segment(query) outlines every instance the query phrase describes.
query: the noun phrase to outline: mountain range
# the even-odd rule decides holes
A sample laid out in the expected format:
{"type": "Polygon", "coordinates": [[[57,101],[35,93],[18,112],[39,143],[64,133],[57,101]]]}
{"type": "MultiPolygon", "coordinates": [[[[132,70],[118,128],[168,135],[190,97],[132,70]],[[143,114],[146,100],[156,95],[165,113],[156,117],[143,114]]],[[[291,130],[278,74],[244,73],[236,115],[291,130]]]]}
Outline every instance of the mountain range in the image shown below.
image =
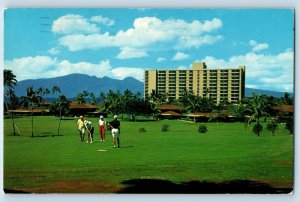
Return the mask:
{"type": "MultiPolygon", "coordinates": [[[[120,92],[124,92],[124,90],[129,89],[132,93],[141,92],[143,95],[144,89],[144,83],[132,77],[128,77],[122,80],[113,79],[108,77],[99,78],[95,76],[91,76],[83,74],[69,74],[69,75],[58,77],[53,78],[35,79],[31,79],[20,81],[18,81],[15,87],[15,92],[17,96],[22,96],[26,95],[26,90],[29,86],[33,86],[35,90],[40,87],[51,89],[55,85],[59,86],[61,90],[62,94],[69,98],[73,98],[79,93],[85,90],[89,92],[94,92],[95,96],[99,96],[99,93],[102,92],[106,93],[110,90],[115,91],[119,90],[120,92]]],[[[284,94],[284,92],[280,92],[264,90],[249,88],[245,88],[245,97],[251,97],[253,91],[257,94],[265,94],[271,96],[278,97],[282,97],[284,94]]],[[[47,97],[54,97],[50,93],[47,97]]],[[[289,93],[290,97],[294,94],[289,93]]]]}

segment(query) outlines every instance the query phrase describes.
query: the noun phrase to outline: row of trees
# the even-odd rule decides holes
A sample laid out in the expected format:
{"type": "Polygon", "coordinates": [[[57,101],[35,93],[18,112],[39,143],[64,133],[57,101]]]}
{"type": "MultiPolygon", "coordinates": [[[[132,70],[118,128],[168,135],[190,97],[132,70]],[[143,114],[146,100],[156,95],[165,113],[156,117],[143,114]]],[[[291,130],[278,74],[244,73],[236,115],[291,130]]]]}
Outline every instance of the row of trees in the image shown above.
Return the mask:
{"type": "MultiPolygon", "coordinates": [[[[12,120],[14,136],[16,133],[15,129],[16,129],[14,118],[14,114],[9,112],[12,110],[22,106],[29,108],[31,112],[31,132],[32,138],[34,134],[33,127],[34,120],[33,122],[33,115],[34,109],[41,106],[41,105],[44,101],[43,97],[48,94],[53,93],[51,94],[61,93],[60,87],[56,86],[53,86],[51,90],[47,88],[40,87],[36,89],[35,89],[31,86],[29,86],[26,90],[26,96],[23,96],[19,98],[15,95],[14,88],[16,86],[17,82],[16,77],[11,70],[6,70],[5,68],[4,73],[4,86],[8,88],[6,93],[5,94],[4,98],[6,109],[9,113],[12,120]],[[10,97],[9,98],[9,103],[6,99],[6,96],[10,97]]],[[[69,106],[67,98],[63,95],[59,95],[58,100],[54,103],[58,105],[56,109],[58,109],[60,113],[60,118],[58,130],[58,134],[59,136],[59,132],[63,106],[69,106]]]]}
{"type": "MultiPolygon", "coordinates": [[[[183,92],[180,99],[174,100],[169,100],[167,95],[159,93],[154,90],[144,99],[141,93],[133,93],[127,89],[122,94],[119,90],[115,92],[111,90],[106,94],[101,92],[97,98],[93,93],[86,91],[78,93],[74,99],[74,101],[80,104],[87,102],[91,104],[101,103],[99,109],[101,111],[114,114],[130,114],[133,120],[135,120],[137,115],[152,115],[155,119],[160,113],[159,106],[164,103],[183,105],[185,112],[217,112],[222,113],[224,110],[229,111],[236,117],[242,119],[243,121],[246,115],[248,118],[248,124],[255,120],[254,132],[259,135],[261,128],[261,119],[271,118],[271,123],[275,123],[272,118],[277,113],[272,107],[279,104],[293,104],[293,99],[289,97],[289,93],[285,93],[282,98],[277,98],[270,96],[253,94],[251,98],[245,98],[235,104],[231,104],[224,100],[222,100],[217,106],[211,98],[201,97],[197,96],[190,92],[186,91],[183,92]]],[[[58,136],[62,117],[63,116],[69,113],[69,102],[65,95],[62,94],[60,88],[57,86],[53,86],[51,90],[42,87],[35,89],[31,86],[26,89],[26,95],[19,98],[14,94],[14,87],[17,83],[16,77],[11,70],[4,70],[4,84],[7,88],[6,95],[10,99],[8,103],[5,98],[6,109],[15,109],[21,106],[30,108],[32,117],[32,137],[33,135],[33,112],[34,108],[39,107],[43,102],[43,96],[51,94],[58,95],[57,101],[53,102],[50,108],[50,112],[60,117],[58,128],[58,136]]],[[[14,131],[15,135],[15,130],[13,112],[11,115],[14,131]]]]}

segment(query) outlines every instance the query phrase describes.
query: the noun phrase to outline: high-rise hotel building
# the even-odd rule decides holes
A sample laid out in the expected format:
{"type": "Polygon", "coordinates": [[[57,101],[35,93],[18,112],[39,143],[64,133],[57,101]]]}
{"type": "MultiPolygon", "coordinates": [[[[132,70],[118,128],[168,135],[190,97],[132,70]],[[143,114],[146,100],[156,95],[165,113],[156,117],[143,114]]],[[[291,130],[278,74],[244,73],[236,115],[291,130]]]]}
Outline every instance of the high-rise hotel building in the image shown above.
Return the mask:
{"type": "Polygon", "coordinates": [[[206,64],[202,62],[194,62],[191,70],[145,70],[144,85],[144,95],[146,96],[151,94],[152,90],[154,90],[159,93],[167,94],[170,99],[179,99],[183,92],[186,90],[193,93],[198,96],[212,98],[217,105],[221,100],[225,100],[231,103],[235,103],[240,100],[244,97],[245,81],[245,66],[239,66],[239,68],[229,68],[207,69],[206,64]]]}

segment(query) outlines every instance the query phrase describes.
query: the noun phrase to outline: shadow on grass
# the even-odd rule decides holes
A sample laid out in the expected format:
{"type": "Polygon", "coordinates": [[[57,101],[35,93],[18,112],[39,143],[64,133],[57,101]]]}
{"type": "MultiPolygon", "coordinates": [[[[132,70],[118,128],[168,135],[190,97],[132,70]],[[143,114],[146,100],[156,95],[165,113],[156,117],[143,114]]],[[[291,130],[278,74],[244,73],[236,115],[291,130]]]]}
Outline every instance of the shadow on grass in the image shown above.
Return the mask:
{"type": "Polygon", "coordinates": [[[35,135],[31,138],[36,138],[51,137],[55,137],[64,136],[62,135],[58,135],[54,133],[50,132],[42,132],[41,134],[35,135]]]}
{"type": "Polygon", "coordinates": [[[271,194],[269,193],[278,194],[289,193],[294,189],[290,188],[272,188],[269,184],[256,181],[244,180],[236,180],[220,182],[202,181],[195,181],[183,182],[178,184],[167,180],[151,179],[134,179],[121,182],[127,186],[117,193],[154,193],[185,194],[197,194],[201,193],[206,194],[219,194],[232,193],[239,194],[237,193],[258,194],[271,194]]]}

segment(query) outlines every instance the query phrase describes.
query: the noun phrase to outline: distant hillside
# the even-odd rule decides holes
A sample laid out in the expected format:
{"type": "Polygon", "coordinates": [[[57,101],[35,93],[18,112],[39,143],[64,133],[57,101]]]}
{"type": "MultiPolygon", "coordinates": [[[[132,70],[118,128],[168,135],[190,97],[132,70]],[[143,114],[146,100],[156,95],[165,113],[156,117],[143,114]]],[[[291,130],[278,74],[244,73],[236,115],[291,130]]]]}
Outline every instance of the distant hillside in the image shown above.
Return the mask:
{"type": "MultiPolygon", "coordinates": [[[[106,93],[110,90],[115,91],[119,90],[122,92],[127,89],[131,90],[134,93],[139,92],[143,93],[143,83],[131,77],[128,77],[122,80],[112,79],[108,77],[98,78],[94,76],[90,76],[83,74],[71,74],[65,76],[43,79],[34,79],[19,81],[15,87],[15,91],[18,96],[22,96],[26,94],[26,90],[29,86],[33,86],[35,88],[42,87],[50,89],[55,85],[59,86],[62,92],[66,97],[71,98],[75,97],[78,93],[85,90],[89,92],[93,92],[97,97],[101,91],[106,93]]],[[[48,97],[52,97],[49,94],[48,97]]]]}
{"type": "MultiPolygon", "coordinates": [[[[97,96],[99,96],[99,93],[102,92],[106,93],[110,90],[115,91],[120,90],[118,91],[122,92],[127,89],[131,90],[133,93],[140,92],[143,94],[144,83],[131,77],[128,77],[122,80],[112,79],[108,77],[98,78],[94,76],[90,76],[83,74],[72,74],[64,76],[44,79],[34,79],[19,81],[15,89],[17,96],[24,96],[26,93],[26,88],[29,86],[33,86],[35,89],[42,86],[42,87],[51,89],[55,85],[59,86],[62,92],[66,97],[71,98],[75,97],[78,93],[85,90],[89,92],[93,92],[97,96]]],[[[284,94],[284,92],[279,92],[248,88],[245,88],[245,97],[251,97],[253,91],[257,94],[265,94],[271,96],[278,97],[282,97],[284,94]]],[[[293,95],[291,92],[290,94],[291,98],[293,95]]],[[[52,95],[48,95],[48,97],[53,97],[52,95]]]]}
{"type": "MultiPolygon", "coordinates": [[[[245,88],[245,97],[252,97],[252,92],[253,92],[260,95],[263,94],[270,96],[277,97],[283,97],[285,92],[281,92],[273,91],[265,90],[255,89],[249,88],[245,88]]],[[[293,97],[294,96],[293,93],[289,93],[290,97],[293,97]]]]}

